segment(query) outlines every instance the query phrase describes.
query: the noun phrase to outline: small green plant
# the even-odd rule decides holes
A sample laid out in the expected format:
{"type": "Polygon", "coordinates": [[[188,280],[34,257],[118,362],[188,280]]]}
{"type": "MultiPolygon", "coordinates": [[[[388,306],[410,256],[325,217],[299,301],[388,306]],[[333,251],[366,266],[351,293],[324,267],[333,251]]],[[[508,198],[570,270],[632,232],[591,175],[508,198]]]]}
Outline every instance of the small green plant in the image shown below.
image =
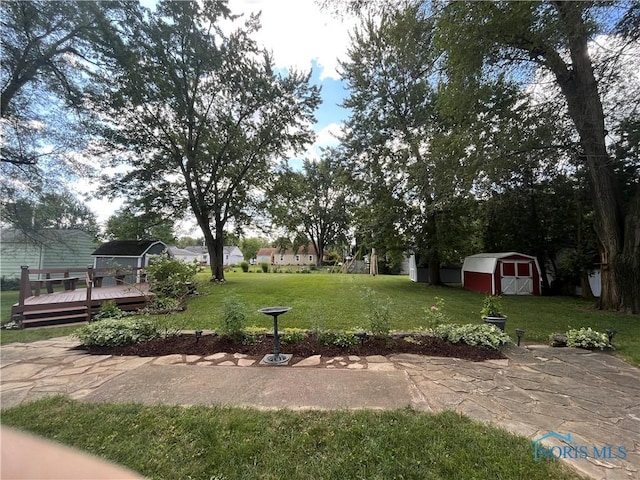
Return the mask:
{"type": "Polygon", "coordinates": [[[245,273],[249,272],[249,269],[250,265],[248,262],[244,261],[241,261],[239,265],[243,272],[245,273]]]}
{"type": "Polygon", "coordinates": [[[268,273],[269,271],[269,264],[265,262],[261,262],[263,263],[260,263],[260,267],[263,273],[268,273]]]}
{"type": "Polygon", "coordinates": [[[453,343],[462,343],[473,346],[477,346],[495,349],[511,341],[509,336],[493,325],[485,324],[466,324],[462,325],[450,324],[444,324],[434,328],[434,336],[453,343]]]}
{"type": "Polygon", "coordinates": [[[369,288],[366,287],[364,297],[370,308],[370,312],[366,315],[368,322],[369,330],[373,336],[387,336],[391,330],[391,314],[390,305],[391,301],[388,297],[384,301],[369,288]]]}
{"type": "Polygon", "coordinates": [[[259,339],[263,337],[267,334],[269,330],[267,328],[254,326],[251,326],[244,329],[242,340],[242,345],[255,345],[259,339]]]}
{"type": "Polygon", "coordinates": [[[352,332],[338,331],[322,331],[316,333],[318,341],[324,345],[334,345],[343,348],[351,348],[359,343],[359,339],[352,332]]]}
{"type": "Polygon", "coordinates": [[[607,333],[600,332],[592,330],[590,326],[585,328],[575,329],[570,329],[566,334],[567,346],[572,347],[576,347],[588,349],[603,349],[612,347],[609,340],[607,333]]]}
{"type": "Polygon", "coordinates": [[[100,346],[109,347],[130,345],[147,341],[160,336],[155,322],[149,318],[143,317],[129,317],[117,319],[109,318],[88,324],[75,331],[72,336],[80,340],[82,344],[89,347],[94,346],[100,346]]]}
{"type": "Polygon", "coordinates": [[[294,344],[299,343],[306,339],[308,334],[306,330],[297,328],[286,328],[279,331],[279,336],[281,343],[286,344],[294,344]]]}
{"type": "Polygon", "coordinates": [[[119,319],[124,317],[125,313],[119,308],[114,300],[109,300],[103,303],[102,303],[97,314],[93,318],[94,321],[98,321],[108,319],[119,319]]]}
{"type": "Polygon", "coordinates": [[[502,313],[502,306],[501,302],[502,298],[499,296],[488,295],[484,297],[482,309],[480,313],[482,318],[489,317],[505,317],[502,313]]]}
{"type": "Polygon", "coordinates": [[[244,333],[246,318],[246,310],[243,304],[234,296],[227,296],[222,303],[222,322],[221,335],[230,338],[237,340],[241,339],[244,333]]]}
{"type": "Polygon", "coordinates": [[[448,318],[444,311],[445,307],[445,303],[443,298],[436,296],[432,305],[424,310],[426,314],[427,318],[426,322],[429,329],[433,329],[440,325],[450,322],[448,318]]]}
{"type": "Polygon", "coordinates": [[[154,296],[144,309],[144,313],[151,314],[157,314],[181,311],[185,309],[185,305],[183,300],[175,298],[167,297],[162,297],[154,296]]]}

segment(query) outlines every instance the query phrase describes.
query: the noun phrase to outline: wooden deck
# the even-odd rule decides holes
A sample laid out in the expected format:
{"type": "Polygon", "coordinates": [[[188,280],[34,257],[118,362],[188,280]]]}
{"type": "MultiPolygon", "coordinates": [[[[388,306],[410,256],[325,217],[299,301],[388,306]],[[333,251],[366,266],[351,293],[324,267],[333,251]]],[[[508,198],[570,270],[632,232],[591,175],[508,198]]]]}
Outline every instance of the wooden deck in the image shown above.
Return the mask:
{"type": "Polygon", "coordinates": [[[23,304],[14,304],[12,308],[12,318],[17,315],[25,328],[40,326],[48,326],[65,325],[71,323],[84,323],[89,321],[91,317],[98,312],[102,303],[113,300],[120,309],[128,311],[138,310],[146,305],[153,294],[149,292],[149,286],[146,282],[137,284],[110,286],[91,289],[91,299],[87,301],[87,288],[57,292],[26,297],[23,304]]]}
{"type": "MultiPolygon", "coordinates": [[[[148,283],[142,283],[133,285],[121,285],[96,288],[92,288],[92,300],[103,302],[110,300],[114,300],[144,296],[148,296],[150,292],[148,283]]],[[[64,291],[27,297],[24,302],[25,306],[79,302],[86,302],[87,294],[87,288],[64,291]]]]}

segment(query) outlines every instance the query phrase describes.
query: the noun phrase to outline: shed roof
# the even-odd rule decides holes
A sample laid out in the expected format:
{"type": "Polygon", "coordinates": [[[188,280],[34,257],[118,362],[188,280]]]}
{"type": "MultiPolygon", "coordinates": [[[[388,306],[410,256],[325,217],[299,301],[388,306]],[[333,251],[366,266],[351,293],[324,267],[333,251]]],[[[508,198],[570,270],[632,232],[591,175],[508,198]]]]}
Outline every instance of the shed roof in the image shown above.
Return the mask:
{"type": "Polygon", "coordinates": [[[153,246],[160,243],[166,247],[164,243],[158,240],[115,240],[103,244],[91,254],[95,256],[119,256],[138,257],[143,255],[153,246]]]}
{"type": "Polygon", "coordinates": [[[495,270],[497,262],[500,259],[516,256],[524,257],[533,260],[537,262],[536,257],[517,252],[487,252],[473,255],[466,257],[463,264],[462,271],[476,272],[481,273],[493,273],[495,270]]]}

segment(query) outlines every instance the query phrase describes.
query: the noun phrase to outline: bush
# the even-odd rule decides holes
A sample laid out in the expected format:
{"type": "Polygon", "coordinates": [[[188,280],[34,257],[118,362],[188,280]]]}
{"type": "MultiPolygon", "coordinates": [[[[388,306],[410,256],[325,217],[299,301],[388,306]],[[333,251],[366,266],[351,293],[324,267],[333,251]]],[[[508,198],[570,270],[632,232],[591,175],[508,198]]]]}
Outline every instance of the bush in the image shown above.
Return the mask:
{"type": "Polygon", "coordinates": [[[238,265],[241,267],[242,271],[246,273],[250,271],[249,270],[250,265],[248,262],[244,261],[243,261],[238,265]]]}
{"type": "Polygon", "coordinates": [[[118,319],[122,318],[126,316],[125,312],[118,308],[114,300],[109,300],[103,303],[102,303],[98,312],[93,318],[94,321],[98,321],[108,319],[118,319]]]}
{"type": "Polygon", "coordinates": [[[306,330],[297,328],[286,328],[279,331],[279,336],[281,343],[286,344],[294,344],[299,343],[306,339],[308,335],[306,330]]]}
{"type": "Polygon", "coordinates": [[[432,305],[424,310],[426,314],[427,318],[427,327],[430,329],[434,329],[441,325],[450,322],[447,316],[444,312],[445,304],[444,299],[436,296],[432,305]]]}
{"type": "Polygon", "coordinates": [[[227,296],[222,303],[222,317],[223,321],[221,329],[221,335],[238,340],[243,336],[246,318],[246,313],[244,305],[234,296],[227,296]]]}
{"type": "Polygon", "coordinates": [[[189,263],[185,263],[171,258],[164,252],[161,256],[155,257],[153,261],[147,268],[150,289],[159,297],[165,297],[182,299],[193,292],[193,284],[198,268],[197,262],[189,263]]]}
{"type": "Polygon", "coordinates": [[[376,294],[369,287],[365,287],[363,297],[370,308],[370,312],[366,316],[370,332],[374,336],[384,336],[388,335],[391,329],[391,313],[390,309],[391,301],[389,297],[382,299],[376,294]]]}
{"type": "Polygon", "coordinates": [[[261,262],[263,263],[260,263],[260,267],[263,273],[268,273],[269,271],[269,264],[265,262],[261,262]]]}
{"type": "Polygon", "coordinates": [[[433,334],[437,337],[452,343],[462,343],[473,346],[477,346],[495,349],[511,341],[510,337],[493,325],[485,324],[467,324],[463,325],[449,324],[445,324],[434,327],[433,334]]]}
{"type": "Polygon", "coordinates": [[[344,348],[349,348],[354,346],[359,343],[359,339],[354,334],[350,332],[338,331],[324,331],[320,332],[317,332],[316,335],[319,342],[325,345],[333,345],[344,348]]]}
{"type": "Polygon", "coordinates": [[[156,323],[151,319],[143,317],[128,317],[130,318],[112,319],[105,319],[98,322],[94,322],[84,326],[75,331],[72,336],[80,340],[82,344],[89,347],[94,346],[102,346],[109,347],[130,345],[147,341],[159,337],[159,334],[156,323]]]}
{"type": "Polygon", "coordinates": [[[0,279],[0,291],[15,291],[20,289],[20,278],[9,278],[3,275],[0,279]]]}
{"type": "Polygon", "coordinates": [[[602,349],[611,347],[608,335],[605,333],[595,331],[590,328],[592,327],[586,327],[588,328],[574,329],[569,330],[566,334],[567,342],[567,346],[572,347],[576,347],[588,349],[602,349]]]}

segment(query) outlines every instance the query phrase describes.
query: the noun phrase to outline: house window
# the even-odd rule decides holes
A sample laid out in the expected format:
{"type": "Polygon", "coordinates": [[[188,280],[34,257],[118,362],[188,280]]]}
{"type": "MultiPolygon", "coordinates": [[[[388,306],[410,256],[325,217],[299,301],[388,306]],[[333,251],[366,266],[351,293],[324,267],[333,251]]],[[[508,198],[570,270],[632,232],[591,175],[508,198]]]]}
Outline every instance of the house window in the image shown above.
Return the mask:
{"type": "Polygon", "coordinates": [[[295,257],[295,261],[298,262],[300,261],[300,255],[296,255],[295,257]]]}
{"type": "Polygon", "coordinates": [[[309,262],[312,262],[313,260],[313,255],[309,255],[309,262]]]}
{"type": "Polygon", "coordinates": [[[281,254],[280,257],[280,261],[284,261],[284,255],[281,254]]]}

